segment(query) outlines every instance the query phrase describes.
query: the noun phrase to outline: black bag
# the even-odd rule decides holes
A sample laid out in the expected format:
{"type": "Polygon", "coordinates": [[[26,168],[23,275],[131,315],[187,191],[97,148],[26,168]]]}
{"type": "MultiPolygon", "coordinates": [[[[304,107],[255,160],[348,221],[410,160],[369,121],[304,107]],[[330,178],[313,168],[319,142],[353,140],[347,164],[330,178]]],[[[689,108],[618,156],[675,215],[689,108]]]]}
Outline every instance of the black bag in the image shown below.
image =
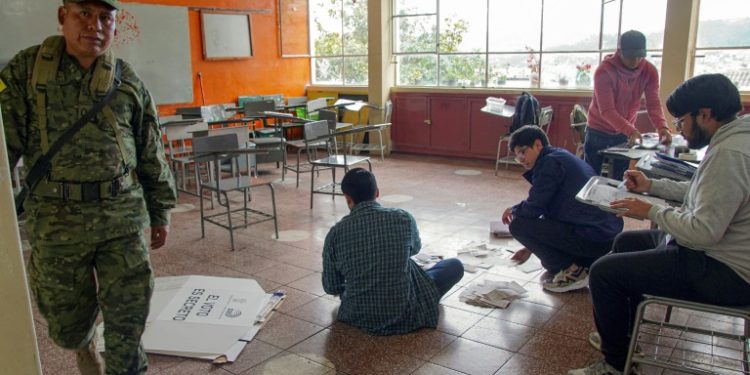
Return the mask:
{"type": "Polygon", "coordinates": [[[524,125],[539,125],[539,102],[534,96],[527,92],[522,92],[522,94],[517,97],[514,114],[511,120],[510,133],[512,133],[524,125]]]}

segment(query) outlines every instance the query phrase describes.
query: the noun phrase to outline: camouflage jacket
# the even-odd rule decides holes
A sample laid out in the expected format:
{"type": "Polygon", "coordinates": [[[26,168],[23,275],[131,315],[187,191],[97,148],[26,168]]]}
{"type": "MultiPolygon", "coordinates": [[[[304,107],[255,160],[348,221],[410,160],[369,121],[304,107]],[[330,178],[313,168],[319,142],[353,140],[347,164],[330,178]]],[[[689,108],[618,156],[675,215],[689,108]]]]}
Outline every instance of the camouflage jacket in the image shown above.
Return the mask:
{"type": "MultiPolygon", "coordinates": [[[[36,241],[53,244],[80,241],[82,236],[91,241],[103,241],[141,230],[147,227],[169,224],[169,210],[176,202],[175,182],[166,159],[155,106],[149,93],[130,65],[123,62],[122,83],[109,104],[115,115],[125,148],[121,153],[112,125],[105,121],[102,112],[96,114],[96,120],[85,125],[53,158],[49,181],[74,183],[110,181],[124,174],[123,159],[139,182],[117,196],[91,202],[83,202],[31,195],[25,204],[28,231],[36,241]]],[[[4,122],[5,135],[11,167],[15,166],[19,158],[23,157],[26,165],[30,167],[41,156],[39,117],[36,111],[36,92],[31,87],[31,77],[39,45],[19,52],[0,73],[0,101],[4,122]]],[[[74,58],[63,52],[55,79],[47,83],[47,130],[50,146],[69,127],[94,105],[97,98],[91,95],[89,87],[94,69],[84,70],[74,58]]]]}

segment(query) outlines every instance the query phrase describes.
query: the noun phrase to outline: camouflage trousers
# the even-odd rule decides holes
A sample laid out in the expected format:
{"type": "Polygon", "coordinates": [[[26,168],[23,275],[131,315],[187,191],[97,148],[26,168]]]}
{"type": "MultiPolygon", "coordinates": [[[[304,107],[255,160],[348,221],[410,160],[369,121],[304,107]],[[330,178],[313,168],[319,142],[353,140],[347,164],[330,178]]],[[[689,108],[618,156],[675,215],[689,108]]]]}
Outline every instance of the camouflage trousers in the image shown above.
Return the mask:
{"type": "Polygon", "coordinates": [[[79,349],[85,347],[94,335],[97,316],[101,309],[104,323],[106,374],[142,374],[146,372],[148,362],[141,341],[153,288],[153,278],[148,255],[148,247],[142,231],[105,241],[94,243],[87,242],[85,234],[80,234],[80,243],[51,246],[34,242],[33,233],[31,237],[32,252],[28,267],[30,286],[42,315],[47,320],[49,335],[59,346],[69,349],[79,349]]]}

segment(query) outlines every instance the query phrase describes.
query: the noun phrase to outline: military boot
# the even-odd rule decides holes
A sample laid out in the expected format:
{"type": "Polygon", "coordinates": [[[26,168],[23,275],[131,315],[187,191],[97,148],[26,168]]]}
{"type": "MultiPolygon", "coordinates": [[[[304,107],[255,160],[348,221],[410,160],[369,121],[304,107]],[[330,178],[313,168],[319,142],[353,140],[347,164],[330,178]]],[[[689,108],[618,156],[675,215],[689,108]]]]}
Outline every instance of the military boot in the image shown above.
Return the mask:
{"type": "Polygon", "coordinates": [[[96,345],[93,338],[85,347],[75,351],[77,365],[81,375],[103,375],[104,373],[105,366],[102,358],[96,349],[96,345]]]}

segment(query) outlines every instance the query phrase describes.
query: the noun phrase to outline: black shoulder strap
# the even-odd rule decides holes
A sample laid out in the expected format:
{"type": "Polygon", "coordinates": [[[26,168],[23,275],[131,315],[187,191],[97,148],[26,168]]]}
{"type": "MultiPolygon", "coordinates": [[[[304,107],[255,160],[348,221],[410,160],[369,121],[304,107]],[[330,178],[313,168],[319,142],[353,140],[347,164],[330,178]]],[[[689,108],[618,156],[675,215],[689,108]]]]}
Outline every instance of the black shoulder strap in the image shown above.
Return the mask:
{"type": "Polygon", "coordinates": [[[115,71],[114,82],[103,98],[98,101],[95,105],[60,136],[50,147],[48,152],[38,158],[27,174],[22,190],[15,198],[16,212],[19,216],[23,211],[23,202],[27,196],[36,186],[42,178],[48,174],[51,167],[51,160],[62,147],[64,144],[69,142],[77,132],[81,130],[84,125],[93,119],[113,97],[115,92],[121,83],[122,60],[117,59],[115,67],[115,71]]]}

